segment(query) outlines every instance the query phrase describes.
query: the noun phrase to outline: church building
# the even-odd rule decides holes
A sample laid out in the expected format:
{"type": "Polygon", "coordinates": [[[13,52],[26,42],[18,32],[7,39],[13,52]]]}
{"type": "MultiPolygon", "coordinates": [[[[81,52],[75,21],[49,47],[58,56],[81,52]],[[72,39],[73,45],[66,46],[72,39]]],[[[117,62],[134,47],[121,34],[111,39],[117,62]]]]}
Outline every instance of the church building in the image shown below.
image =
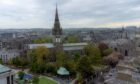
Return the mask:
{"type": "Polygon", "coordinates": [[[27,49],[33,49],[39,46],[44,46],[48,48],[48,49],[57,50],[62,50],[66,52],[71,52],[75,51],[82,52],[83,48],[87,45],[89,44],[87,43],[63,43],[63,38],[62,40],[63,34],[63,30],[60,23],[58,11],[57,7],[56,6],[55,18],[54,25],[52,29],[53,43],[49,43],[37,44],[28,44],[27,49]]]}

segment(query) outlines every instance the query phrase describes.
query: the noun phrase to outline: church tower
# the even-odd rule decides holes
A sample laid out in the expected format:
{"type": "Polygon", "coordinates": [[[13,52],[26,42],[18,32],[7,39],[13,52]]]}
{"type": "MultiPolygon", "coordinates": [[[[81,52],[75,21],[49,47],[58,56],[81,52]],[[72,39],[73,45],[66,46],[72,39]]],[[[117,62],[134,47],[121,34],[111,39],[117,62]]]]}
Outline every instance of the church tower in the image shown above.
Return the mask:
{"type": "Polygon", "coordinates": [[[58,10],[56,5],[55,19],[54,24],[53,30],[52,28],[53,41],[54,44],[56,48],[62,48],[62,30],[59,19],[58,10]]]}

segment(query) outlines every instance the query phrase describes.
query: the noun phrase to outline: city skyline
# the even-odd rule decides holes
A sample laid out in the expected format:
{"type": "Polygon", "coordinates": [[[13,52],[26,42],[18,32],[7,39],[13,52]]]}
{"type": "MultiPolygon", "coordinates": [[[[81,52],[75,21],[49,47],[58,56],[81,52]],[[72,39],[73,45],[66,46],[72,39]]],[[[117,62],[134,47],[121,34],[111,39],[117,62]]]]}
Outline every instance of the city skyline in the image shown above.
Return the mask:
{"type": "Polygon", "coordinates": [[[61,24],[63,28],[82,28],[86,27],[90,28],[99,27],[114,27],[129,26],[133,25],[138,26],[140,26],[140,1],[138,0],[124,0],[126,1],[118,0],[105,0],[107,1],[99,0],[93,0],[95,1],[87,0],[61,0],[58,1],[54,0],[49,1],[47,0],[0,0],[0,28],[52,28],[53,26],[55,10],[57,1],[58,7],[60,19],[61,24]]]}

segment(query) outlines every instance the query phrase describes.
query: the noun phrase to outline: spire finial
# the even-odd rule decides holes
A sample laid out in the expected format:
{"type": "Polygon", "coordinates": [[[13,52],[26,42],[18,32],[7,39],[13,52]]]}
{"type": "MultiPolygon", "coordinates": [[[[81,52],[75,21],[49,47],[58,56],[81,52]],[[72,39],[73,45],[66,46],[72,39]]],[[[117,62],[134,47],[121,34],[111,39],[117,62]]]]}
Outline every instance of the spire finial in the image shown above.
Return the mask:
{"type": "Polygon", "coordinates": [[[57,7],[57,1],[56,3],[56,9],[57,7]]]}
{"type": "Polygon", "coordinates": [[[55,17],[55,21],[59,21],[58,11],[57,4],[56,2],[56,12],[55,17]]]}

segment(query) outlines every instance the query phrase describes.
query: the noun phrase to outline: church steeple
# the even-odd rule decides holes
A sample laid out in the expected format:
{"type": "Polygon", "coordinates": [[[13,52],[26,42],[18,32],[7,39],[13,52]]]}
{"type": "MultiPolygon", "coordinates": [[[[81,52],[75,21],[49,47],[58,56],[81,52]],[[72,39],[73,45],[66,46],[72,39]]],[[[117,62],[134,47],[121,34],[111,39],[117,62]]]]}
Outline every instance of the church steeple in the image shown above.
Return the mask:
{"type": "Polygon", "coordinates": [[[57,36],[62,35],[62,29],[60,24],[58,11],[57,6],[56,4],[56,8],[55,17],[54,26],[52,32],[53,35],[57,36]]]}
{"type": "Polygon", "coordinates": [[[59,16],[58,12],[57,5],[56,6],[55,17],[54,26],[52,30],[53,40],[53,42],[55,46],[60,48],[62,45],[62,29],[60,23],[59,16]]]}
{"type": "Polygon", "coordinates": [[[57,6],[56,4],[56,8],[55,17],[55,22],[58,21],[59,23],[59,18],[57,6]]]}

